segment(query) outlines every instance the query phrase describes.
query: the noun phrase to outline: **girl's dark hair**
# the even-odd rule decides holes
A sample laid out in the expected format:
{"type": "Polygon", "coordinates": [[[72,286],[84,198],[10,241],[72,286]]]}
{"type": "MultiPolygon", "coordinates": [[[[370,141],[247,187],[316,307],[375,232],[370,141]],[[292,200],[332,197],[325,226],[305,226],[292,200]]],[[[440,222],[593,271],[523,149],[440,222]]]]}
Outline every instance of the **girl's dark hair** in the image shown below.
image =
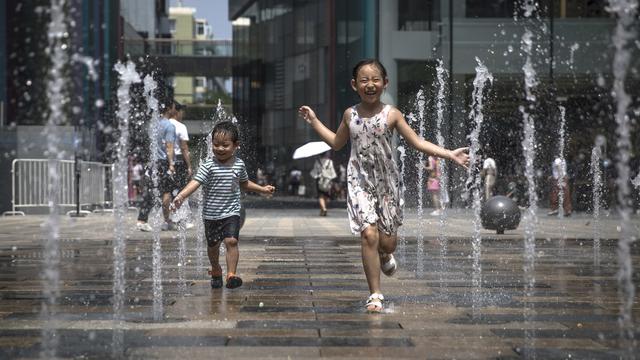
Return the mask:
{"type": "Polygon", "coordinates": [[[373,65],[377,67],[380,71],[385,79],[387,78],[387,73],[385,68],[382,64],[381,62],[376,59],[363,59],[354,66],[352,74],[354,80],[355,78],[356,80],[358,72],[360,68],[366,65],[373,65]]]}
{"type": "Polygon", "coordinates": [[[212,139],[216,137],[219,134],[225,136],[229,136],[232,142],[237,142],[239,138],[238,128],[235,124],[230,121],[224,121],[217,123],[214,127],[212,131],[212,139]]]}

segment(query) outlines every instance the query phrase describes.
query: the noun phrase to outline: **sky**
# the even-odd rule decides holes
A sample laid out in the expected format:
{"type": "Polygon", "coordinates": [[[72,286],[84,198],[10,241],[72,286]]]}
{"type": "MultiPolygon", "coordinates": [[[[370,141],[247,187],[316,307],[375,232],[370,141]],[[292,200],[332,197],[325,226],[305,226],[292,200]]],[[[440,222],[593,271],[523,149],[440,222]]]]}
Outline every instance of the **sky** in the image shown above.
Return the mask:
{"type": "MultiPolygon", "coordinates": [[[[182,6],[196,8],[195,18],[206,18],[212,29],[215,39],[231,39],[232,35],[232,30],[231,23],[228,19],[228,0],[182,0],[182,6]]],[[[170,0],[170,6],[178,6],[178,0],[170,0]]]]}

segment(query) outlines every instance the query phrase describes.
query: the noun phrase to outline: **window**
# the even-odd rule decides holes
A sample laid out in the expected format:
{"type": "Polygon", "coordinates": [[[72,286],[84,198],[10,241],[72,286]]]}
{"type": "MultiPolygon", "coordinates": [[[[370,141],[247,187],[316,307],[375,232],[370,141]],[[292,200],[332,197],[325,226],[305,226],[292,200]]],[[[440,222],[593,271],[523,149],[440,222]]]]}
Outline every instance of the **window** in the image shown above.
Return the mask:
{"type": "Polygon", "coordinates": [[[432,22],[439,20],[439,12],[438,8],[439,4],[439,0],[399,0],[398,5],[398,29],[404,31],[427,31],[431,30],[432,22]]]}
{"type": "Polygon", "coordinates": [[[196,25],[196,35],[199,36],[204,36],[205,34],[205,24],[202,22],[197,22],[196,25]]]}
{"type": "Polygon", "coordinates": [[[466,18],[509,18],[514,16],[515,12],[519,7],[515,0],[493,0],[489,1],[485,0],[466,0],[466,18]]]}
{"type": "Polygon", "coordinates": [[[176,20],[174,19],[169,19],[169,30],[171,34],[175,34],[176,30],[176,20]]]}

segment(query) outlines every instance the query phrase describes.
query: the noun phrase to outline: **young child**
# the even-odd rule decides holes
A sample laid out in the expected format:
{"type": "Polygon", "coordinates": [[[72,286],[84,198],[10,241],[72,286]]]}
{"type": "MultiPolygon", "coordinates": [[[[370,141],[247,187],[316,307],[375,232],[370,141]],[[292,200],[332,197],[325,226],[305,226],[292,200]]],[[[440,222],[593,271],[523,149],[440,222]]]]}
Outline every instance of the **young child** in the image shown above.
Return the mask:
{"type": "Polygon", "coordinates": [[[347,184],[348,190],[347,203],[351,230],[355,234],[360,234],[363,265],[370,292],[365,307],[368,312],[382,312],[384,297],[381,292],[380,283],[380,271],[389,277],[397,271],[397,265],[393,256],[397,243],[397,231],[403,220],[403,199],[401,179],[394,155],[396,149],[392,147],[392,138],[394,131],[398,131],[412,147],[424,153],[450,160],[463,166],[468,165],[469,157],[465,152],[468,148],[460,148],[453,151],[445,149],[419,138],[408,124],[399,110],[392,106],[384,104],[379,100],[388,83],[387,73],[383,65],[378,60],[368,59],[359,62],[353,69],[351,85],[361,99],[360,103],[345,110],[336,134],[324,125],[309,106],[301,106],[298,113],[308,122],[324,141],[335,150],[340,150],[351,137],[351,153],[347,171],[347,184]]]}
{"type": "Polygon", "coordinates": [[[238,244],[240,225],[240,190],[271,194],[275,191],[275,187],[269,185],[261,186],[249,180],[244,162],[235,156],[235,152],[239,146],[238,129],[233,123],[226,121],[217,124],[212,131],[212,148],[214,157],[201,164],[196,175],[178,194],[174,199],[173,204],[176,209],[180,207],[185,199],[202,185],[204,193],[203,216],[208,255],[212,268],[211,288],[221,288],[223,284],[222,275],[222,269],[219,262],[219,248],[222,240],[226,247],[226,262],[227,266],[226,287],[230,289],[236,288],[242,285],[242,280],[236,274],[239,255],[238,244]]]}

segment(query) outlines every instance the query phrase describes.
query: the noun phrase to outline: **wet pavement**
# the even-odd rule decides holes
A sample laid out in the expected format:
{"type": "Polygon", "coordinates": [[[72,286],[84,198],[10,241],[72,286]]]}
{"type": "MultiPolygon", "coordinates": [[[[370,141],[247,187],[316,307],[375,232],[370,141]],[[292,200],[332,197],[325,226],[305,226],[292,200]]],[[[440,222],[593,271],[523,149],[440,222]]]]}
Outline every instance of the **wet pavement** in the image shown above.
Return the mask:
{"type": "MultiPolygon", "coordinates": [[[[471,240],[473,228],[471,211],[452,212],[444,233],[447,242],[439,241],[439,218],[425,216],[422,222],[409,210],[397,253],[401,268],[394,277],[381,280],[388,307],[383,315],[366,314],[362,307],[368,293],[360,258],[359,239],[350,235],[345,210],[331,209],[328,218],[319,217],[316,209],[249,209],[246,224],[241,232],[239,272],[245,284],[237,289],[211,289],[206,274],[207,259],[199,259],[195,228],[187,231],[187,265],[178,267],[179,248],[178,232],[162,232],[163,266],[163,320],[153,319],[151,234],[134,230],[135,213],[131,213],[126,250],[126,320],[119,324],[112,320],[113,218],[108,214],[96,214],[80,219],[62,218],[60,238],[60,293],[55,317],[47,322],[39,316],[43,297],[40,276],[43,266],[43,216],[0,218],[0,358],[31,358],[40,357],[42,329],[48,324],[56,329],[57,356],[77,358],[321,358],[366,358],[383,357],[432,359],[517,358],[562,359],[567,358],[616,359],[626,355],[638,356],[637,345],[620,337],[616,242],[619,220],[612,216],[601,220],[603,238],[597,259],[592,238],[593,224],[589,214],[577,214],[564,220],[540,214],[536,245],[535,284],[529,293],[524,287],[522,227],[502,235],[482,230],[481,285],[475,287],[471,240]],[[114,333],[122,335],[122,346],[114,345],[114,333]]],[[[632,247],[635,286],[640,286],[640,243],[632,247]]],[[[636,329],[635,338],[640,340],[640,305],[636,297],[632,310],[636,329]]],[[[636,233],[640,233],[640,217],[632,218],[636,233]]]]}

